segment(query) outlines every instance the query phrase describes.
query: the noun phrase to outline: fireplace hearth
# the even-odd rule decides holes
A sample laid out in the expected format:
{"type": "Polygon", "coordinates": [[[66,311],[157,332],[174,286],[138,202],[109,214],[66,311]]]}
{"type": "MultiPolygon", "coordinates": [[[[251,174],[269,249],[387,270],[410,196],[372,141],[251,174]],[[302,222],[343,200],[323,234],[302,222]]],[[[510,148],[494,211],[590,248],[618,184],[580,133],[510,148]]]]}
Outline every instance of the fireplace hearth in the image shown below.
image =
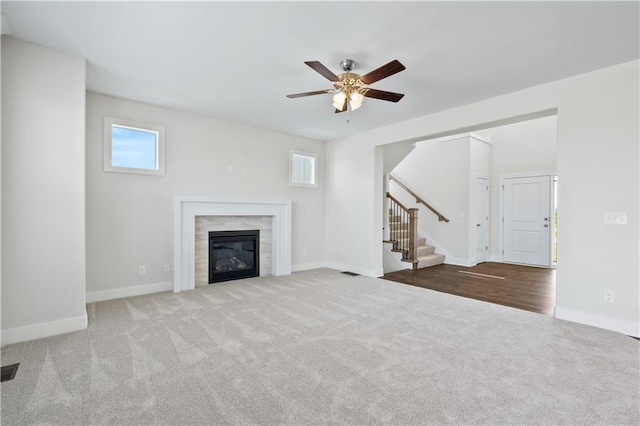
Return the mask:
{"type": "Polygon", "coordinates": [[[238,279],[259,276],[259,230],[243,230],[241,231],[213,231],[209,232],[209,284],[238,279]]]}

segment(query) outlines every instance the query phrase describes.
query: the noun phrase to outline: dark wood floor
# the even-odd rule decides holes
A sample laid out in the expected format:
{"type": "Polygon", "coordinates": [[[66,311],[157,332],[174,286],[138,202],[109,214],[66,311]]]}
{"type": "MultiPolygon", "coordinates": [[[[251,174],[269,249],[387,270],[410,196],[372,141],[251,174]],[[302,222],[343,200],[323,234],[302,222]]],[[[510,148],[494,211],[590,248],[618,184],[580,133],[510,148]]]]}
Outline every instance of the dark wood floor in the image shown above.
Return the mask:
{"type": "Polygon", "coordinates": [[[384,279],[474,299],[548,315],[553,315],[556,294],[555,269],[540,268],[491,262],[486,262],[473,267],[465,267],[450,265],[439,265],[414,271],[410,270],[403,270],[383,275],[384,279]],[[503,279],[467,274],[463,272],[468,272],[506,278],[503,279]]]}

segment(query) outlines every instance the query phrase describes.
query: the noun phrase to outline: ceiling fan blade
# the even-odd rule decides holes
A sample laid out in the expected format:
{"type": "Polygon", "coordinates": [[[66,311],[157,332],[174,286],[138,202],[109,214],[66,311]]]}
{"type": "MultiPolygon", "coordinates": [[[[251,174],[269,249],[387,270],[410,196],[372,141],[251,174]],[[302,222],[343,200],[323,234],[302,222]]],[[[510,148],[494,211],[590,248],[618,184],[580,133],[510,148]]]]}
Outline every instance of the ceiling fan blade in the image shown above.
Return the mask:
{"type": "Polygon", "coordinates": [[[287,95],[287,97],[291,99],[296,98],[308,96],[323,94],[326,94],[331,92],[332,91],[327,89],[325,90],[321,90],[317,91],[300,93],[287,95]]]}
{"type": "Polygon", "coordinates": [[[375,82],[390,76],[394,74],[404,70],[406,68],[398,60],[394,60],[378,68],[361,77],[362,82],[366,84],[371,84],[375,82]]]}
{"type": "Polygon", "coordinates": [[[344,112],[347,110],[347,106],[348,100],[349,99],[345,98],[342,108],[343,109],[335,109],[335,113],[339,113],[344,112]]]}
{"type": "Polygon", "coordinates": [[[330,81],[334,82],[338,82],[339,78],[331,71],[318,61],[306,61],[305,64],[306,64],[317,72],[322,75],[330,81]]]}
{"type": "Polygon", "coordinates": [[[394,102],[397,102],[404,97],[404,94],[397,93],[379,90],[373,89],[368,89],[364,96],[377,99],[394,102]]]}

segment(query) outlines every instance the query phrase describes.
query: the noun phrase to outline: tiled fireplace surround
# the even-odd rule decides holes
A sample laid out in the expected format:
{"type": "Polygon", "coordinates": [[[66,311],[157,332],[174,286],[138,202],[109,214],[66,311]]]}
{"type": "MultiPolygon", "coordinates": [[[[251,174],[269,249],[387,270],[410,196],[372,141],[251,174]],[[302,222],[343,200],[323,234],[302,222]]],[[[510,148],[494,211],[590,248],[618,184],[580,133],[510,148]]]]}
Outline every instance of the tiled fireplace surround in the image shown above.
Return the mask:
{"type": "Polygon", "coordinates": [[[209,285],[209,231],[259,230],[259,266],[260,276],[271,275],[272,217],[268,216],[196,216],[195,221],[195,287],[209,285]]]}
{"type": "Polygon", "coordinates": [[[260,229],[260,274],[285,275],[291,274],[291,204],[290,200],[248,199],[195,196],[174,196],[174,292],[192,289],[199,286],[208,284],[208,231],[260,229]]]}

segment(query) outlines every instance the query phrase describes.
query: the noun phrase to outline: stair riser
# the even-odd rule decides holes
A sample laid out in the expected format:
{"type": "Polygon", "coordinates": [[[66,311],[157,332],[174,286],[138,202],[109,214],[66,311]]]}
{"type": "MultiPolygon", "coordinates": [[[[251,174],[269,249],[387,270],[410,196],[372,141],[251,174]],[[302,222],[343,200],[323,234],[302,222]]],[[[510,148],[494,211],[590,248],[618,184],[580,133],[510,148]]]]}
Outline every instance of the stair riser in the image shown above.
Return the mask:
{"type": "Polygon", "coordinates": [[[430,245],[426,245],[422,246],[417,247],[417,255],[418,257],[423,256],[427,256],[435,253],[435,247],[430,245]]]}
{"type": "Polygon", "coordinates": [[[420,269],[437,265],[443,264],[445,260],[445,256],[440,254],[432,254],[427,256],[419,257],[416,265],[416,269],[420,269]]]}

